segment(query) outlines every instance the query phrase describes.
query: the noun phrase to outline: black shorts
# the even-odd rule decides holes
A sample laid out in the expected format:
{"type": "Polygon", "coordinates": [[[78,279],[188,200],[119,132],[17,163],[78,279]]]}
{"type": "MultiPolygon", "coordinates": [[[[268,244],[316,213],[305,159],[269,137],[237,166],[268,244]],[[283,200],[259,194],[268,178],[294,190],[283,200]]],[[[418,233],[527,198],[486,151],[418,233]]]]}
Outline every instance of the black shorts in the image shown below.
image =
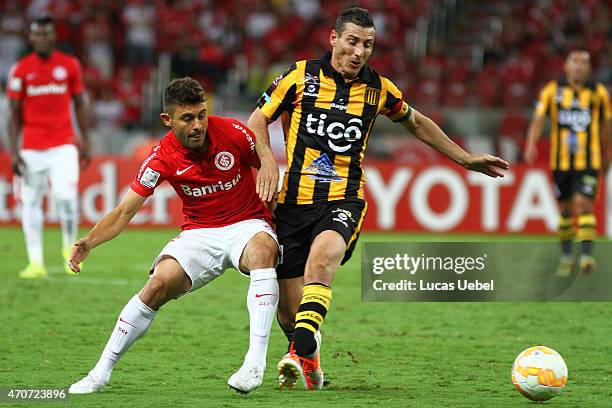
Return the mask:
{"type": "Polygon", "coordinates": [[[366,213],[366,201],[356,197],[341,200],[302,205],[290,204],[278,204],[275,211],[277,236],[281,247],[281,260],[277,268],[277,275],[279,279],[286,279],[298,277],[304,275],[306,261],[309,255],[311,245],[317,235],[326,230],[336,231],[342,235],[347,245],[342,265],[351,257],[359,236],[361,225],[366,213]]]}
{"type": "Polygon", "coordinates": [[[592,198],[596,197],[599,180],[599,170],[585,170],[577,171],[573,170],[571,171],[553,171],[554,189],[557,200],[562,201],[570,199],[575,193],[579,193],[587,197],[592,198]]]}

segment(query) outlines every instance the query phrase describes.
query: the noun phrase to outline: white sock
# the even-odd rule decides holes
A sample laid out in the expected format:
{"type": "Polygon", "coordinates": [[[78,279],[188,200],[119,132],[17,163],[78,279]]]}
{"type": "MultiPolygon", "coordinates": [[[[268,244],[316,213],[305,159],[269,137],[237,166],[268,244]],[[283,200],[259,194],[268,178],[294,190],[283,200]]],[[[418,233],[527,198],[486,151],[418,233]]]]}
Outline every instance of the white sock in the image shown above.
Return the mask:
{"type": "Polygon", "coordinates": [[[152,323],[157,313],[158,312],[150,308],[141,301],[137,293],[126,305],[120,314],[115,327],[106,345],[98,362],[92,371],[101,379],[108,383],[111,374],[114,367],[122,356],[136,340],[143,336],[152,323]]]}
{"type": "Polygon", "coordinates": [[[77,202],[76,200],[57,200],[57,206],[58,212],[62,233],[63,248],[70,248],[76,240],[79,218],[77,202]]]}
{"type": "Polygon", "coordinates": [[[247,296],[247,303],[250,319],[250,338],[249,349],[245,357],[245,362],[247,361],[263,369],[266,363],[266,356],[270,331],[278,303],[279,289],[276,273],[274,268],[269,268],[265,269],[258,269],[250,271],[250,284],[247,296]]]}
{"type": "Polygon", "coordinates": [[[43,213],[41,203],[37,201],[24,201],[22,204],[22,228],[24,233],[28,258],[30,264],[44,265],[43,250],[43,213]]]}

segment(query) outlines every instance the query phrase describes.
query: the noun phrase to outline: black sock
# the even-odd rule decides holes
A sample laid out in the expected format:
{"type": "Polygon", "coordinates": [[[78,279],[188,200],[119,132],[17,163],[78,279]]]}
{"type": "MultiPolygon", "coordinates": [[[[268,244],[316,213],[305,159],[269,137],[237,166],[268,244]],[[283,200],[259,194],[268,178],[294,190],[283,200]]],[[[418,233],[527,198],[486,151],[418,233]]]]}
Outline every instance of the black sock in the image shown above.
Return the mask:
{"type": "Polygon", "coordinates": [[[293,338],[295,351],[299,356],[306,357],[311,357],[316,350],[316,343],[314,335],[322,324],[330,305],[332,296],[332,291],[331,287],[318,283],[312,283],[305,286],[302,300],[297,313],[296,318],[295,332],[293,338]]]}

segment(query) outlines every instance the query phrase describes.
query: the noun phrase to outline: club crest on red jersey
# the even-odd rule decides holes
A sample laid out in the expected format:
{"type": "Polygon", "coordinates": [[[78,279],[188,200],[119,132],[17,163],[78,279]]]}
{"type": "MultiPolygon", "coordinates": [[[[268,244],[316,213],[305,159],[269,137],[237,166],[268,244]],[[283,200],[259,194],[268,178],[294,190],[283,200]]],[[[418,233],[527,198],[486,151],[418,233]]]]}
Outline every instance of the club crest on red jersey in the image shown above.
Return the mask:
{"type": "Polygon", "coordinates": [[[52,73],[52,75],[54,79],[59,81],[63,80],[67,78],[68,73],[65,67],[61,65],[57,65],[59,66],[54,67],[52,73]]]}
{"type": "Polygon", "coordinates": [[[219,153],[218,153],[215,158],[215,164],[218,169],[224,171],[226,171],[232,168],[234,164],[234,157],[230,152],[224,151],[219,153]]]}

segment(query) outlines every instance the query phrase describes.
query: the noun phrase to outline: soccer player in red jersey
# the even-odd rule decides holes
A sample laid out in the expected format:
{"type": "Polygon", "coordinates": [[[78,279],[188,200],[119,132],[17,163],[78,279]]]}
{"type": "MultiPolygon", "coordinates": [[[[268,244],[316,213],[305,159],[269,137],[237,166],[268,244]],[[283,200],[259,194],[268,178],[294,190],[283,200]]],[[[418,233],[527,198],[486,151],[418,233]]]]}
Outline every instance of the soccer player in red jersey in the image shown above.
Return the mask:
{"type": "Polygon", "coordinates": [[[149,280],[140,292],[131,299],[121,312],[110,338],[97,364],[86,377],[71,386],[69,393],[95,393],[107,384],[114,366],[133,343],[147,331],[161,306],[171,300],[202,287],[224,273],[227,268],[233,267],[250,276],[247,304],[250,317],[250,344],[243,365],[228,381],[229,386],[240,392],[247,393],[258,387],[262,382],[270,329],[278,301],[278,285],[275,268],[279,249],[275,234],[271,227],[271,214],[257,195],[251,168],[260,166],[253,133],[237,120],[208,115],[204,91],[198,82],[189,77],[171,81],[164,93],[164,112],[160,115],[163,123],[171,129],[144,161],[128,192],[119,205],[95,225],[84,238],[78,240],[71,251],[70,267],[77,273],[81,263],[93,248],[115,237],[122,231],[159,184],[164,180],[171,184],[182,201],[185,220],[180,234],[165,246],[153,263],[149,280]]]}
{"type": "MultiPolygon", "coordinates": [[[[34,51],[16,63],[9,74],[7,94],[10,100],[10,110],[8,130],[12,166],[15,176],[15,194],[22,202],[22,222],[29,262],[28,266],[18,275],[22,278],[39,278],[47,275],[43,257],[43,221],[42,200],[50,180],[52,196],[56,204],[62,230],[64,257],[67,262],[70,249],[76,238],[79,217],[78,206],[79,155],[81,168],[89,163],[89,147],[87,123],[88,109],[85,98],[81,66],[77,59],[54,49],[55,38],[54,25],[51,17],[39,18],[31,24],[29,37],[34,51]],[[80,151],[75,145],[75,136],[69,108],[74,99],[75,113],[81,136],[80,151]],[[21,132],[23,134],[21,148],[17,143],[21,132]]],[[[65,263],[66,272],[73,274],[65,263]]]]}

